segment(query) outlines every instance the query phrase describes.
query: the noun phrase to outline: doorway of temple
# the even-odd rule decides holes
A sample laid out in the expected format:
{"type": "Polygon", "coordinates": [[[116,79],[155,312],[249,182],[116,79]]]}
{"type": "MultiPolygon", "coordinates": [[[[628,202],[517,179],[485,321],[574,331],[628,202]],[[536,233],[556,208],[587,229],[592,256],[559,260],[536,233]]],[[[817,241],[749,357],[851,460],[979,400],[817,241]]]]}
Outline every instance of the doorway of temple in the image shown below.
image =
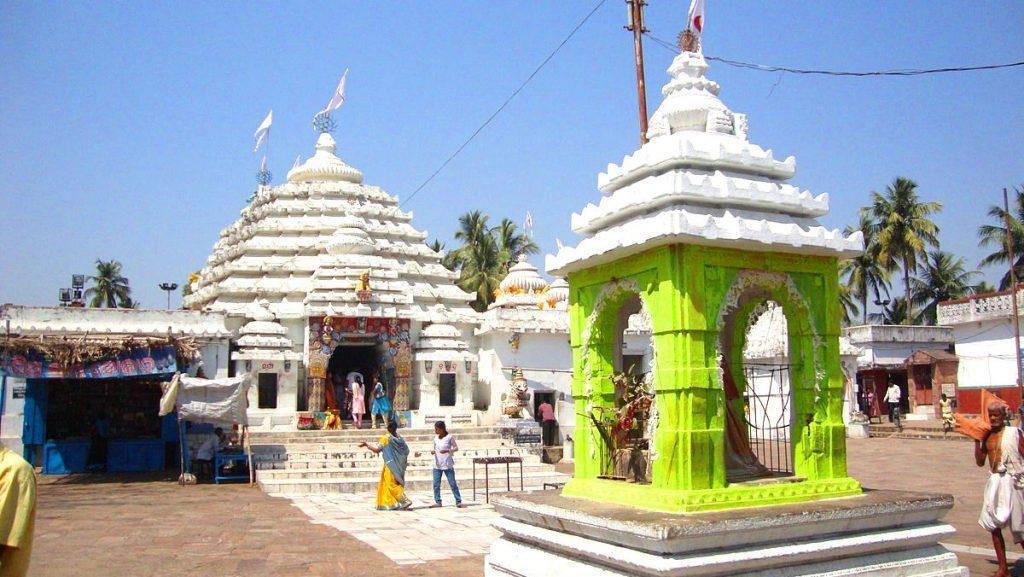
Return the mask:
{"type": "Polygon", "coordinates": [[[364,399],[364,414],[369,416],[373,376],[378,375],[383,381],[382,367],[387,366],[384,357],[386,350],[373,339],[367,341],[339,345],[332,351],[327,368],[328,381],[327,386],[331,387],[342,419],[352,419],[352,393],[348,385],[350,376],[360,375],[365,388],[364,399]]]}

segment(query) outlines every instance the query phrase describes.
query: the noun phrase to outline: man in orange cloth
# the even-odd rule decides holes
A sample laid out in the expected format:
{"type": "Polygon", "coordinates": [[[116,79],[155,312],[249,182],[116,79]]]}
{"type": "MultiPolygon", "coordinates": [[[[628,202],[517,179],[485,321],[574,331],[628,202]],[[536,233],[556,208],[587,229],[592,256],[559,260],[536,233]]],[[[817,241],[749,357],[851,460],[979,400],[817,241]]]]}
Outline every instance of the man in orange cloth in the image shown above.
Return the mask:
{"type": "MultiPolygon", "coordinates": [[[[1004,423],[1007,415],[1007,405],[999,400],[987,402],[984,408],[988,418],[988,430],[979,438],[975,437],[975,458],[977,466],[984,466],[987,460],[991,473],[985,488],[979,524],[991,533],[999,568],[993,577],[1010,577],[1007,562],[1002,528],[1008,526],[1015,543],[1024,542],[1024,447],[1021,430],[1015,427],[1006,427],[1004,423]]],[[[969,429],[962,431],[972,436],[979,434],[977,430],[969,429]]]]}

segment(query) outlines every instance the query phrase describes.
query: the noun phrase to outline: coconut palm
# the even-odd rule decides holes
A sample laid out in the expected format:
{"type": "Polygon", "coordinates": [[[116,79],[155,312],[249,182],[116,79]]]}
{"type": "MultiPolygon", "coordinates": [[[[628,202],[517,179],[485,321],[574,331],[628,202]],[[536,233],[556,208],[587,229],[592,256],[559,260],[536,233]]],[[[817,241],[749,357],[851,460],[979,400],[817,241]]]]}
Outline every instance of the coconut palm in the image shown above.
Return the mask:
{"type": "Polygon", "coordinates": [[[446,245],[439,240],[436,239],[426,245],[435,252],[442,254],[442,256],[440,264],[451,271],[456,271],[458,268],[458,263],[453,251],[446,250],[446,245]]]}
{"type": "Polygon", "coordinates": [[[480,243],[483,238],[489,236],[488,216],[480,211],[476,210],[465,213],[458,218],[459,226],[454,235],[457,241],[461,241],[463,245],[451,251],[451,262],[455,265],[455,269],[462,268],[470,248],[480,243]]]}
{"type": "Polygon", "coordinates": [[[928,246],[938,247],[938,227],[929,217],[942,209],[942,203],[935,201],[920,201],[915,181],[898,176],[887,188],[885,194],[872,192],[871,215],[877,223],[877,240],[879,247],[879,259],[889,271],[901,268],[904,279],[904,321],[909,325],[913,317],[911,277],[916,271],[919,260],[924,254],[928,246]]]}
{"type": "Polygon", "coordinates": [[[973,280],[981,274],[977,271],[966,271],[964,267],[964,259],[940,250],[929,252],[921,264],[920,274],[911,281],[914,304],[922,309],[917,320],[933,325],[936,323],[936,309],[939,302],[963,297],[974,293],[973,280]]]}
{"type": "Polygon", "coordinates": [[[911,324],[912,320],[906,313],[906,301],[902,299],[895,299],[881,307],[881,312],[869,314],[869,321],[875,324],[892,325],[911,324]]]}
{"type": "Polygon", "coordinates": [[[978,295],[982,294],[995,292],[997,291],[996,287],[987,281],[982,280],[973,287],[973,294],[978,295]]]}
{"type": "MultiPolygon", "coordinates": [[[[992,205],[988,211],[988,215],[996,220],[997,225],[987,224],[981,225],[978,231],[980,247],[993,246],[997,248],[979,262],[979,267],[998,265],[1007,269],[1000,279],[999,288],[1003,290],[1010,288],[1010,279],[1006,238],[1006,211],[1000,206],[992,205]]],[[[1013,242],[1014,264],[1014,271],[1016,278],[1020,280],[1024,271],[1024,185],[1015,189],[1011,201],[1009,218],[1013,242]]]]}
{"type": "MultiPolygon", "coordinates": [[[[864,252],[856,257],[840,262],[841,287],[849,287],[848,300],[852,303],[853,299],[859,300],[863,325],[868,323],[868,302],[870,293],[874,295],[874,300],[881,299],[882,292],[889,296],[889,273],[879,261],[879,246],[876,236],[876,225],[867,209],[861,209],[857,228],[845,227],[844,234],[849,235],[859,230],[864,236],[864,252]]],[[[853,308],[845,307],[844,314],[848,317],[857,314],[855,304],[853,308]]]]}
{"type": "Polygon", "coordinates": [[[535,254],[539,252],[539,248],[529,235],[518,231],[517,224],[510,219],[504,217],[499,225],[491,229],[490,233],[495,239],[499,252],[500,257],[504,264],[505,271],[516,262],[517,258],[521,255],[535,254]]]}
{"type": "Polygon", "coordinates": [[[115,260],[104,261],[96,259],[96,275],[87,278],[94,285],[85,291],[84,297],[89,299],[89,307],[98,307],[117,308],[124,302],[131,303],[131,292],[128,279],[122,275],[122,264],[115,260]]]}
{"type": "Polygon", "coordinates": [[[476,295],[476,299],[472,303],[473,308],[483,312],[494,299],[494,293],[498,288],[503,276],[501,271],[504,264],[501,260],[499,251],[494,239],[489,235],[485,235],[472,245],[466,245],[460,248],[462,262],[462,266],[457,284],[461,289],[476,295]]]}
{"type": "Polygon", "coordinates": [[[839,293],[843,316],[842,320],[843,326],[849,326],[852,320],[859,312],[859,308],[855,297],[853,288],[847,283],[839,282],[839,293]]]}

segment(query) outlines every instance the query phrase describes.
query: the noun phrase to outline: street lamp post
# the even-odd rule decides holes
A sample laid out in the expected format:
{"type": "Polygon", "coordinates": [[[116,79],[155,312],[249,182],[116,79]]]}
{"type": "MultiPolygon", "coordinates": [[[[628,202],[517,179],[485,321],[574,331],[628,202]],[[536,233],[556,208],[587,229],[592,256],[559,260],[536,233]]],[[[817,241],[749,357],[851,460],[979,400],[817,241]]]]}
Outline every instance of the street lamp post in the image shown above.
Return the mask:
{"type": "Polygon", "coordinates": [[[171,292],[177,289],[179,285],[176,283],[165,283],[167,282],[158,284],[159,288],[167,293],[167,309],[170,310],[170,298],[171,292]]]}

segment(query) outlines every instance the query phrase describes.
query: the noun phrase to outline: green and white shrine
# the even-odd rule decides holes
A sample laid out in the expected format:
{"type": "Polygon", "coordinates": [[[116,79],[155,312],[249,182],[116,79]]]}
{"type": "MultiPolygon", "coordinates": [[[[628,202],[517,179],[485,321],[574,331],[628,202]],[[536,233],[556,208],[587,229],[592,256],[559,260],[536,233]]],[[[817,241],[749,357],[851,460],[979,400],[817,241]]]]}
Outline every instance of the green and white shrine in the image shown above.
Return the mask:
{"type": "Polygon", "coordinates": [[[786,182],[795,174],[795,159],[776,160],[771,152],[748,141],[746,116],[730,111],[718,97],[719,85],[705,77],[708,66],[701,52],[685,50],[672,61],[663,101],[651,118],[647,143],[599,176],[600,201],[572,216],[572,228],[584,239],[547,257],[547,272],[568,278],[575,414],[575,474],[562,490],[502,495],[490,501],[503,516],[493,524],[501,533],[484,562],[487,577],[546,577],[555,575],[752,577],[777,576],[967,576],[954,555],[939,544],[955,531],[940,519],[952,506],[952,496],[864,489],[847,472],[840,345],[839,260],[861,252],[861,233],[847,236],[816,221],[828,212],[828,195],[815,196],[786,182]],[[770,370],[750,366],[743,358],[750,330],[765,313],[782,310],[788,335],[785,363],[770,370]],[[653,354],[643,356],[640,372],[621,350],[628,319],[638,314],[650,320],[653,354]],[[627,443],[630,479],[621,473],[623,442],[627,443]],[[643,399],[642,419],[624,409],[643,399]],[[614,414],[615,431],[600,415],[614,414]]]}

